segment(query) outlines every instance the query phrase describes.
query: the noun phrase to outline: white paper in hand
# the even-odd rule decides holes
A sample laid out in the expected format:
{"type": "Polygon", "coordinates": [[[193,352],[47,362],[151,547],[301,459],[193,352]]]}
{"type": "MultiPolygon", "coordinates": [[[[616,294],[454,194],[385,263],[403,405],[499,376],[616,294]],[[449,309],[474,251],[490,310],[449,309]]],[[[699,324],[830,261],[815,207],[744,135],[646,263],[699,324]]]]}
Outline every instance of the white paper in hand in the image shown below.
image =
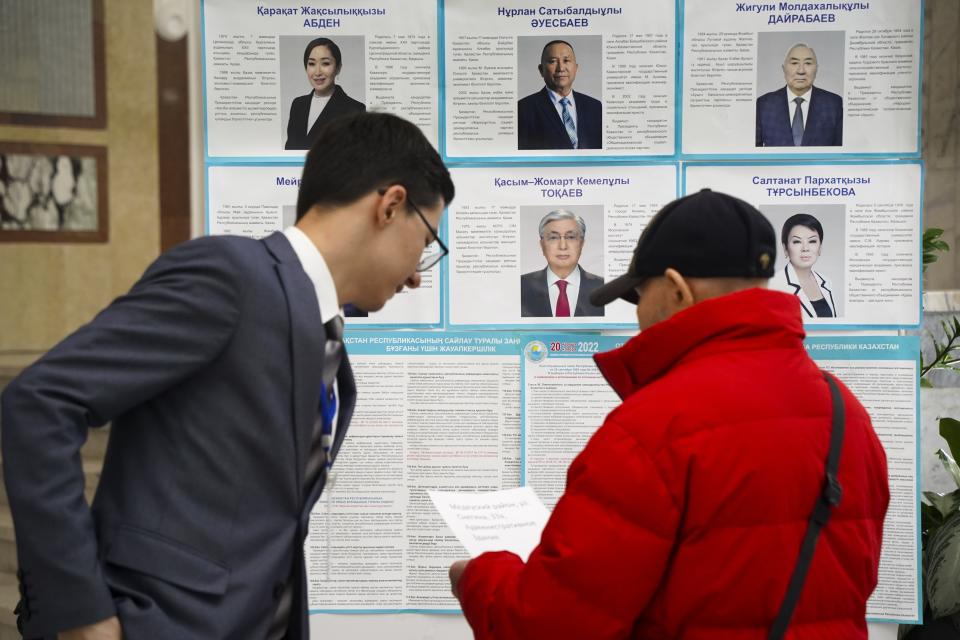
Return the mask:
{"type": "Polygon", "coordinates": [[[531,488],[527,487],[484,493],[465,493],[432,491],[428,492],[437,509],[450,528],[467,550],[471,557],[475,557],[487,551],[507,550],[517,554],[525,561],[539,543],[541,534],[550,514],[531,488]]]}

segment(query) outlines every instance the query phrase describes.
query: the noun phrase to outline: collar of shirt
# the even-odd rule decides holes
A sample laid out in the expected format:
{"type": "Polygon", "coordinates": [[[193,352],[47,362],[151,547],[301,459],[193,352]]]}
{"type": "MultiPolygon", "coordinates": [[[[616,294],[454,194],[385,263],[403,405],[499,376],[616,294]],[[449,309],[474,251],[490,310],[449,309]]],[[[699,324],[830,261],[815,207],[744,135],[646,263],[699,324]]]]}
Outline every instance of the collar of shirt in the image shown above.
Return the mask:
{"type": "MultiPolygon", "coordinates": [[[[570,306],[571,313],[575,313],[575,308],[579,297],[580,273],[579,265],[577,265],[571,273],[564,279],[568,284],[566,288],[567,299],[570,306]]],[[[561,279],[548,267],[547,274],[548,293],[550,304],[551,314],[556,317],[556,310],[559,297],[560,288],[555,283],[561,279]]]]}
{"type": "Polygon", "coordinates": [[[307,130],[309,132],[330,100],[332,96],[318,96],[314,91],[312,98],[308,115],[307,130]]]}
{"type": "MultiPolygon", "coordinates": [[[[568,282],[570,286],[579,286],[580,282],[580,270],[578,264],[571,273],[566,278],[562,278],[568,282]]],[[[552,287],[561,278],[555,274],[549,266],[547,269],[547,283],[548,287],[552,287]]]]}
{"type": "Polygon", "coordinates": [[[796,106],[794,99],[798,97],[803,99],[801,106],[805,108],[809,103],[812,90],[812,88],[807,90],[806,92],[798,96],[793,93],[788,86],[787,90],[787,97],[788,105],[792,107],[796,106]]]}
{"type": "Polygon", "coordinates": [[[577,123],[576,112],[576,106],[574,96],[574,92],[572,91],[566,96],[562,96],[547,87],[548,94],[558,113],[562,117],[562,106],[559,101],[565,97],[569,100],[568,110],[573,118],[575,124],[577,123]]]}
{"type": "Polygon", "coordinates": [[[335,317],[342,315],[334,282],[328,267],[322,255],[305,233],[295,226],[286,227],[283,232],[290,243],[304,270],[314,286],[318,302],[322,323],[326,323],[335,317]]]}

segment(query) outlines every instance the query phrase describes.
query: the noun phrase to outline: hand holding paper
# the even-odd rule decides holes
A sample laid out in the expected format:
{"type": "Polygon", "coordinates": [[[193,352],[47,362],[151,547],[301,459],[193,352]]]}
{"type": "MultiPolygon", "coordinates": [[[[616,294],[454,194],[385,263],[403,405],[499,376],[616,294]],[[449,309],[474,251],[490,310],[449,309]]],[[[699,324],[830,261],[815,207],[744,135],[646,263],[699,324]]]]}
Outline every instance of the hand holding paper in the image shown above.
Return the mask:
{"type": "Polygon", "coordinates": [[[487,551],[507,550],[515,553],[525,561],[539,543],[541,532],[550,514],[530,487],[519,488],[480,494],[430,491],[429,495],[445,521],[473,558],[487,551]]]}

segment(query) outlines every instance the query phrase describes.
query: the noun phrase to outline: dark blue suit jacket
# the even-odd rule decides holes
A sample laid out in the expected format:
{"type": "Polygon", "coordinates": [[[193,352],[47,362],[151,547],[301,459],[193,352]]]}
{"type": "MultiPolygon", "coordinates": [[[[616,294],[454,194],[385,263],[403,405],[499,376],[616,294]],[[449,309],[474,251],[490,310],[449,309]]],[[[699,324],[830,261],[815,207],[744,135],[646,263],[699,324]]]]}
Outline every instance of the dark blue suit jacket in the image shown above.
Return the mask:
{"type": "MultiPolygon", "coordinates": [[[[813,86],[801,146],[842,146],[843,116],[842,99],[839,95],[813,86]]],[[[756,146],[794,146],[789,108],[785,92],[788,89],[784,88],[762,95],[757,99],[756,112],[756,146]]]]}
{"type": "MultiPolygon", "coordinates": [[[[518,150],[551,149],[573,149],[568,134],[560,116],[549,95],[545,86],[541,91],[521,99],[518,103],[518,150]]],[[[602,103],[595,98],[573,91],[576,113],[578,149],[602,149],[602,103]]]]}
{"type": "MultiPolygon", "coordinates": [[[[325,341],[315,290],[285,236],[279,233],[262,240],[220,236],[190,241],[159,257],[133,288],[11,382],[2,395],[2,465],[15,526],[22,588],[21,619],[25,638],[40,637],[119,614],[126,638],[264,638],[284,584],[292,574],[295,585],[288,638],[308,638],[306,587],[302,544],[308,530],[309,514],[326,481],[324,472],[312,486],[303,486],[318,405],[325,341]],[[90,510],[84,499],[84,478],[78,453],[90,427],[113,423],[99,487],[90,510]]],[[[345,359],[337,376],[340,406],[334,453],[343,441],[354,407],[356,391],[350,366],[345,359]]]]}
{"type": "MultiPolygon", "coordinates": [[[[553,317],[553,311],[551,307],[547,282],[547,272],[548,266],[541,270],[521,275],[521,317],[553,317]]],[[[580,272],[580,287],[578,297],[573,310],[573,316],[604,316],[604,307],[593,305],[589,300],[590,294],[604,283],[603,278],[588,272],[578,265],[580,272]]]]}

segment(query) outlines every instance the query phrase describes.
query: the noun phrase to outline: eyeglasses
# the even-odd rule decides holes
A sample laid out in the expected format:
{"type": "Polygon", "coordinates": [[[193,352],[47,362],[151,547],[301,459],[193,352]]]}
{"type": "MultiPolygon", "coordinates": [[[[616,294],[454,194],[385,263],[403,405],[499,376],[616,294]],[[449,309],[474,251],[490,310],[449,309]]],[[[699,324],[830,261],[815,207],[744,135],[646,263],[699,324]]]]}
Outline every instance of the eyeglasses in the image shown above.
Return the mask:
{"type": "MultiPolygon", "coordinates": [[[[417,214],[429,230],[433,239],[424,249],[419,262],[416,267],[416,272],[422,272],[427,270],[434,266],[444,257],[450,252],[447,247],[440,239],[436,230],[429,222],[426,217],[422,212],[408,196],[407,201],[410,206],[417,214]]],[[[377,190],[381,196],[386,193],[386,189],[382,188],[377,190]]]]}
{"type": "Polygon", "coordinates": [[[425,247],[420,260],[416,268],[416,272],[422,272],[427,270],[434,266],[444,257],[449,253],[448,249],[439,237],[437,232],[414,202],[408,196],[407,201],[427,227],[434,240],[425,247]]]}
{"type": "Polygon", "coordinates": [[[549,233],[542,237],[547,243],[554,244],[558,243],[562,239],[568,243],[578,242],[582,240],[582,235],[574,233],[569,233],[561,235],[557,233],[549,233]]]}

